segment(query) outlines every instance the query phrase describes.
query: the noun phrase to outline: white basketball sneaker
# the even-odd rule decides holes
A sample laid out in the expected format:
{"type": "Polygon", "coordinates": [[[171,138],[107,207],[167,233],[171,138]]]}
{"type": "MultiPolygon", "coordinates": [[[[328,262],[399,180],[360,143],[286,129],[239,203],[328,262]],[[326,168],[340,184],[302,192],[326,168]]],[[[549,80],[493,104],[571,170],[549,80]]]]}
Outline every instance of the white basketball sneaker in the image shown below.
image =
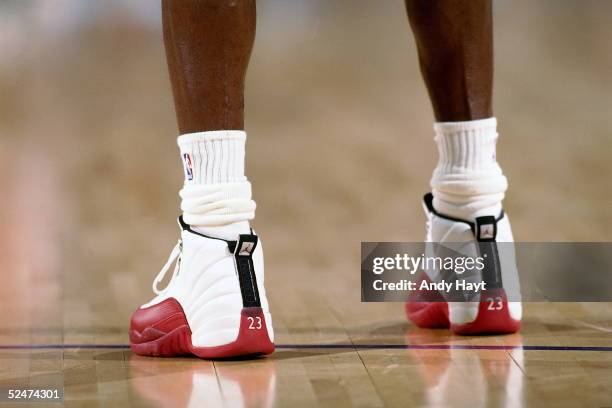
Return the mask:
{"type": "Polygon", "coordinates": [[[157,296],[149,302],[143,305],[133,313],[129,332],[131,348],[136,354],[152,356],[172,356],[190,354],[203,358],[223,358],[249,355],[268,354],[274,351],[272,322],[264,287],[264,265],[261,241],[255,233],[241,235],[235,242],[203,235],[194,230],[179,217],[181,238],[172,252],[168,261],[153,282],[153,289],[157,296]],[[167,287],[160,291],[157,286],[174,262],[176,263],[173,275],[167,287]]]}
{"type": "Polygon", "coordinates": [[[484,260],[484,268],[476,274],[465,273],[465,275],[429,269],[423,274],[422,279],[435,282],[450,278],[486,283],[485,290],[472,295],[458,294],[465,297],[460,301],[443,293],[435,294],[436,300],[428,292],[424,297],[422,292],[410,298],[406,305],[406,313],[408,318],[419,327],[430,328],[446,327],[457,334],[513,333],[519,330],[522,316],[522,308],[520,300],[520,289],[514,251],[513,238],[508,216],[504,213],[476,218],[474,222],[455,218],[438,213],[433,206],[433,197],[430,192],[424,198],[424,208],[428,219],[427,224],[426,250],[429,256],[435,256],[450,249],[454,252],[474,258],[481,256],[484,260]]]}

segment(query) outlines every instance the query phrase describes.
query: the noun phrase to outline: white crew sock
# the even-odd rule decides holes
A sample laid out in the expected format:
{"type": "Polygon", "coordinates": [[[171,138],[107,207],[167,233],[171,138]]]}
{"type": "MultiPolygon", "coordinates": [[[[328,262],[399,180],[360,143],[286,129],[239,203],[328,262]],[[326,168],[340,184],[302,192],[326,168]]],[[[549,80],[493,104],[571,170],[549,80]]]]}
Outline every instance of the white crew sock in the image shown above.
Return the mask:
{"type": "Polygon", "coordinates": [[[498,216],[502,208],[501,204],[507,187],[507,180],[496,160],[497,122],[495,118],[461,122],[442,122],[434,124],[435,138],[439,153],[439,162],[433,173],[431,181],[432,192],[434,197],[433,205],[438,212],[451,216],[472,221],[479,216],[489,215],[498,216]]]}
{"type": "Polygon", "coordinates": [[[207,235],[225,239],[235,239],[240,234],[245,234],[250,232],[249,220],[253,219],[256,205],[251,196],[251,186],[244,174],[245,147],[246,135],[244,131],[225,130],[184,134],[178,137],[177,142],[179,146],[185,174],[185,182],[180,194],[184,221],[197,231],[207,235]]]}

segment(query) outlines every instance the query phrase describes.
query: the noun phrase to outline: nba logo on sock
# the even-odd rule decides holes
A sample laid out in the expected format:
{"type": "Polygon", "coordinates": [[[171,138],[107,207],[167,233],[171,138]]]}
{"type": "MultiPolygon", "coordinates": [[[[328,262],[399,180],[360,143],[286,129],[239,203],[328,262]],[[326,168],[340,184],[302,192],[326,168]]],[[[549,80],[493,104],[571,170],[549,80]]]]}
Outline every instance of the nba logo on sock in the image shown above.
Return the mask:
{"type": "Polygon", "coordinates": [[[193,175],[192,160],[190,154],[186,153],[183,156],[184,167],[185,173],[187,180],[193,180],[193,175]]]}

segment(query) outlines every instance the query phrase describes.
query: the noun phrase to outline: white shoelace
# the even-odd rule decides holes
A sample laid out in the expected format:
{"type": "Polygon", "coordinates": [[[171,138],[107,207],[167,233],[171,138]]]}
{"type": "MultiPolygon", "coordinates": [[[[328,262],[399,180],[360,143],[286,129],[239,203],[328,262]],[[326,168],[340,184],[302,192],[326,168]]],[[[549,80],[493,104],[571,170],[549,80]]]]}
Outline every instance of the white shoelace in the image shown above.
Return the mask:
{"type": "Polygon", "coordinates": [[[182,249],[182,241],[180,238],[177,243],[173,249],[166,263],[155,278],[152,284],[152,288],[154,293],[158,295],[162,292],[168,288],[169,284],[164,289],[160,290],[157,286],[164,278],[167,272],[170,268],[172,264],[176,261],[174,271],[170,282],[172,282],[178,273],[180,268],[181,255],[182,249]]]}

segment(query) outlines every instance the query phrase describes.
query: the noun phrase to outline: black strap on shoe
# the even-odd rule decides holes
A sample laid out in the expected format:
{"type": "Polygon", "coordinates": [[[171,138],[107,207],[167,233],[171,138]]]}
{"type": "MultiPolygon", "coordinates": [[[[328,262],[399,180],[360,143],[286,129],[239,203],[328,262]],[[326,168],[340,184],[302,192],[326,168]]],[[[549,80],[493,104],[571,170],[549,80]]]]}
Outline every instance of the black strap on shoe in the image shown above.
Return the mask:
{"type": "Polygon", "coordinates": [[[484,266],[482,273],[483,280],[486,284],[486,289],[496,289],[503,288],[500,262],[498,248],[496,240],[497,232],[497,221],[495,217],[491,216],[484,216],[475,218],[476,234],[476,240],[478,244],[479,255],[483,258],[484,266]]]}
{"type": "Polygon", "coordinates": [[[189,224],[185,223],[181,214],[178,218],[178,222],[181,229],[206,238],[223,241],[228,245],[229,252],[233,254],[243,302],[243,307],[261,307],[261,306],[254,265],[252,257],[258,242],[258,238],[251,229],[251,234],[245,234],[239,235],[239,240],[227,240],[206,235],[193,230],[189,224]]]}
{"type": "Polygon", "coordinates": [[[233,241],[234,245],[227,245],[234,254],[236,268],[239,280],[243,303],[243,307],[261,307],[254,265],[252,257],[258,242],[258,237],[253,234],[244,234],[239,236],[239,241],[233,241]]]}
{"type": "Polygon", "coordinates": [[[436,211],[433,206],[433,195],[430,191],[423,198],[425,206],[429,212],[441,218],[456,222],[461,222],[469,225],[471,230],[474,235],[478,245],[479,256],[483,257],[484,261],[484,268],[482,272],[483,280],[486,284],[487,289],[503,288],[502,282],[501,268],[498,249],[496,240],[497,232],[497,224],[505,215],[503,209],[500,213],[498,217],[490,216],[477,217],[474,222],[461,219],[442,214],[436,211]]]}

